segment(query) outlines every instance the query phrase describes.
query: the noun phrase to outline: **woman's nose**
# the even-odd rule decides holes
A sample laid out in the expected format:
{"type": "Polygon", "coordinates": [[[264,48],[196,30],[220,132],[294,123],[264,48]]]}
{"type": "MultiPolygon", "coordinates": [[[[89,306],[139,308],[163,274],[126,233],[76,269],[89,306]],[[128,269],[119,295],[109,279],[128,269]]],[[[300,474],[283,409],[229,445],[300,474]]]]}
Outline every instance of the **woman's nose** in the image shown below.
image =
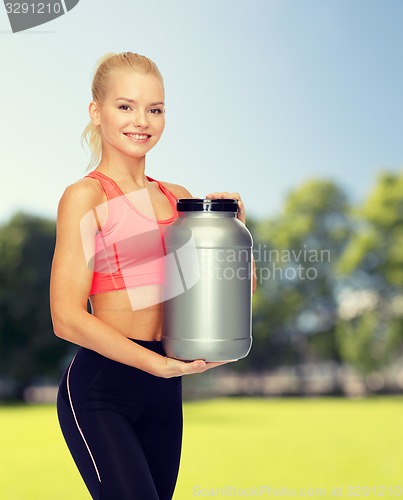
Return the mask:
{"type": "Polygon", "coordinates": [[[133,125],[136,127],[146,127],[148,124],[148,120],[147,113],[142,111],[137,111],[133,120],[133,125]]]}

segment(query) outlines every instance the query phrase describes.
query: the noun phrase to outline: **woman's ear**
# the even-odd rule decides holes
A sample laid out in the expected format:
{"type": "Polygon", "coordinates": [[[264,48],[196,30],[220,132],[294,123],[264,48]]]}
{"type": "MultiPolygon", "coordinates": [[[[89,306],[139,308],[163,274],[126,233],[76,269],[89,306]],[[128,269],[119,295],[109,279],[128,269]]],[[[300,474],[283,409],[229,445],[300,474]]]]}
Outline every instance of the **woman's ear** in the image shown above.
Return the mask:
{"type": "Polygon", "coordinates": [[[91,101],[88,108],[90,117],[93,124],[96,126],[100,125],[100,112],[99,107],[96,101],[91,101]]]}

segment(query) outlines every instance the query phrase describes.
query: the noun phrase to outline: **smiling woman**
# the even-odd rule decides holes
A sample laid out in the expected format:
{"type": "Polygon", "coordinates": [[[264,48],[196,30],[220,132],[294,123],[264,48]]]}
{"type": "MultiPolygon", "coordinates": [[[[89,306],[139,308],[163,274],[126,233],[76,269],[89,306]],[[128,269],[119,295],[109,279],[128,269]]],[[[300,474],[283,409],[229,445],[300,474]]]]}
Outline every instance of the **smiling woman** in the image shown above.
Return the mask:
{"type": "Polygon", "coordinates": [[[133,134],[139,135],[140,130],[135,130],[135,121],[144,123],[144,118],[141,113],[158,116],[162,115],[157,123],[159,127],[153,141],[149,143],[151,149],[158,141],[164,129],[165,124],[164,117],[165,110],[164,101],[164,86],[162,76],[154,62],[137,54],[124,53],[112,56],[108,54],[99,60],[98,69],[94,77],[92,88],[93,100],[89,106],[90,122],[84,130],[82,137],[88,144],[92,153],[88,169],[98,165],[103,157],[105,158],[106,152],[102,146],[102,135],[104,131],[101,118],[108,119],[111,114],[114,120],[120,120],[121,125],[132,129],[122,132],[127,135],[132,134],[131,138],[138,141],[147,141],[152,135],[147,133],[148,138],[135,138],[133,134]],[[127,71],[131,68],[136,71],[127,71]],[[133,95],[134,90],[138,95],[133,95]]]}
{"type": "MultiPolygon", "coordinates": [[[[126,98],[124,97],[120,97],[115,100],[115,102],[123,101],[129,103],[130,105],[121,104],[118,108],[124,111],[132,112],[138,109],[139,103],[133,99],[126,98]]],[[[152,102],[149,106],[150,109],[148,111],[149,113],[157,115],[165,113],[164,101],[153,103],[152,102]]],[[[140,141],[144,141],[152,136],[148,134],[128,133],[125,133],[126,136],[135,140],[140,141]]]]}
{"type": "Polygon", "coordinates": [[[151,73],[130,72],[119,70],[115,70],[106,96],[100,101],[94,99],[89,106],[89,112],[92,122],[103,139],[102,158],[99,166],[110,165],[114,163],[121,154],[134,155],[138,158],[142,158],[157,144],[165,128],[164,101],[164,88],[159,78],[151,73]],[[128,99],[129,104],[121,104],[122,98],[116,97],[122,94],[134,96],[128,99]],[[156,107],[155,102],[163,103],[156,107]],[[134,149],[133,144],[139,146],[134,149]]]}
{"type": "MultiPolygon", "coordinates": [[[[143,55],[127,52],[120,54],[109,54],[101,60],[95,74],[92,88],[93,98],[88,108],[91,121],[82,134],[93,152],[89,167],[97,167],[92,172],[66,189],[59,203],[56,245],[52,268],[50,296],[53,326],[56,335],[81,347],[63,377],[58,392],[58,415],[63,434],[78,468],[93,498],[105,500],[171,500],[174,491],[180,462],[182,435],[182,375],[200,373],[225,363],[200,360],[185,362],[167,357],[161,341],[164,240],[165,230],[178,216],[176,203],[178,198],[188,198],[192,195],[182,186],[156,180],[145,174],[146,155],[158,142],[165,128],[164,86],[162,78],[155,64],[143,55]],[[90,299],[91,313],[86,308],[90,299]]],[[[223,197],[224,193],[212,193],[212,197],[223,197]]]]}

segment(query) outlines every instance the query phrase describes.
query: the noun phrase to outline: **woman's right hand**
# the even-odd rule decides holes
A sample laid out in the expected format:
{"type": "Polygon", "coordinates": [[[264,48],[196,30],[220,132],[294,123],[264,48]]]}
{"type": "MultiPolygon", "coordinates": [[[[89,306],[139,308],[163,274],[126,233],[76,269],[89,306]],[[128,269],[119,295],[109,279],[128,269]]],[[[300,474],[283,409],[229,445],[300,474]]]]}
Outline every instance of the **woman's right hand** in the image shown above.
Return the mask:
{"type": "Polygon", "coordinates": [[[162,376],[165,378],[170,378],[180,376],[193,374],[198,373],[202,373],[208,370],[228,363],[238,361],[236,360],[232,360],[216,362],[207,362],[203,360],[195,360],[190,362],[182,361],[168,357],[164,357],[164,373],[162,376]]]}

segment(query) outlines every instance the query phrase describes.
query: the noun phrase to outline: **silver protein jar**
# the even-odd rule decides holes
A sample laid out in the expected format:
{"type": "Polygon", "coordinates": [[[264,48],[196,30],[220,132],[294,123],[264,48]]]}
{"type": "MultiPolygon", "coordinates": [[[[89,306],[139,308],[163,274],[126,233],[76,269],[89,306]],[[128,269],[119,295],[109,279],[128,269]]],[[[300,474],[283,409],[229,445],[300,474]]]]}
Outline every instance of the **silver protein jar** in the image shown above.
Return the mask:
{"type": "Polygon", "coordinates": [[[252,237],[245,225],[237,219],[238,201],[233,199],[179,199],[177,203],[178,219],[166,230],[164,238],[166,254],[164,270],[162,342],[168,357],[184,360],[203,359],[207,361],[223,361],[246,357],[250,350],[252,342],[251,329],[252,270],[252,237]]]}

